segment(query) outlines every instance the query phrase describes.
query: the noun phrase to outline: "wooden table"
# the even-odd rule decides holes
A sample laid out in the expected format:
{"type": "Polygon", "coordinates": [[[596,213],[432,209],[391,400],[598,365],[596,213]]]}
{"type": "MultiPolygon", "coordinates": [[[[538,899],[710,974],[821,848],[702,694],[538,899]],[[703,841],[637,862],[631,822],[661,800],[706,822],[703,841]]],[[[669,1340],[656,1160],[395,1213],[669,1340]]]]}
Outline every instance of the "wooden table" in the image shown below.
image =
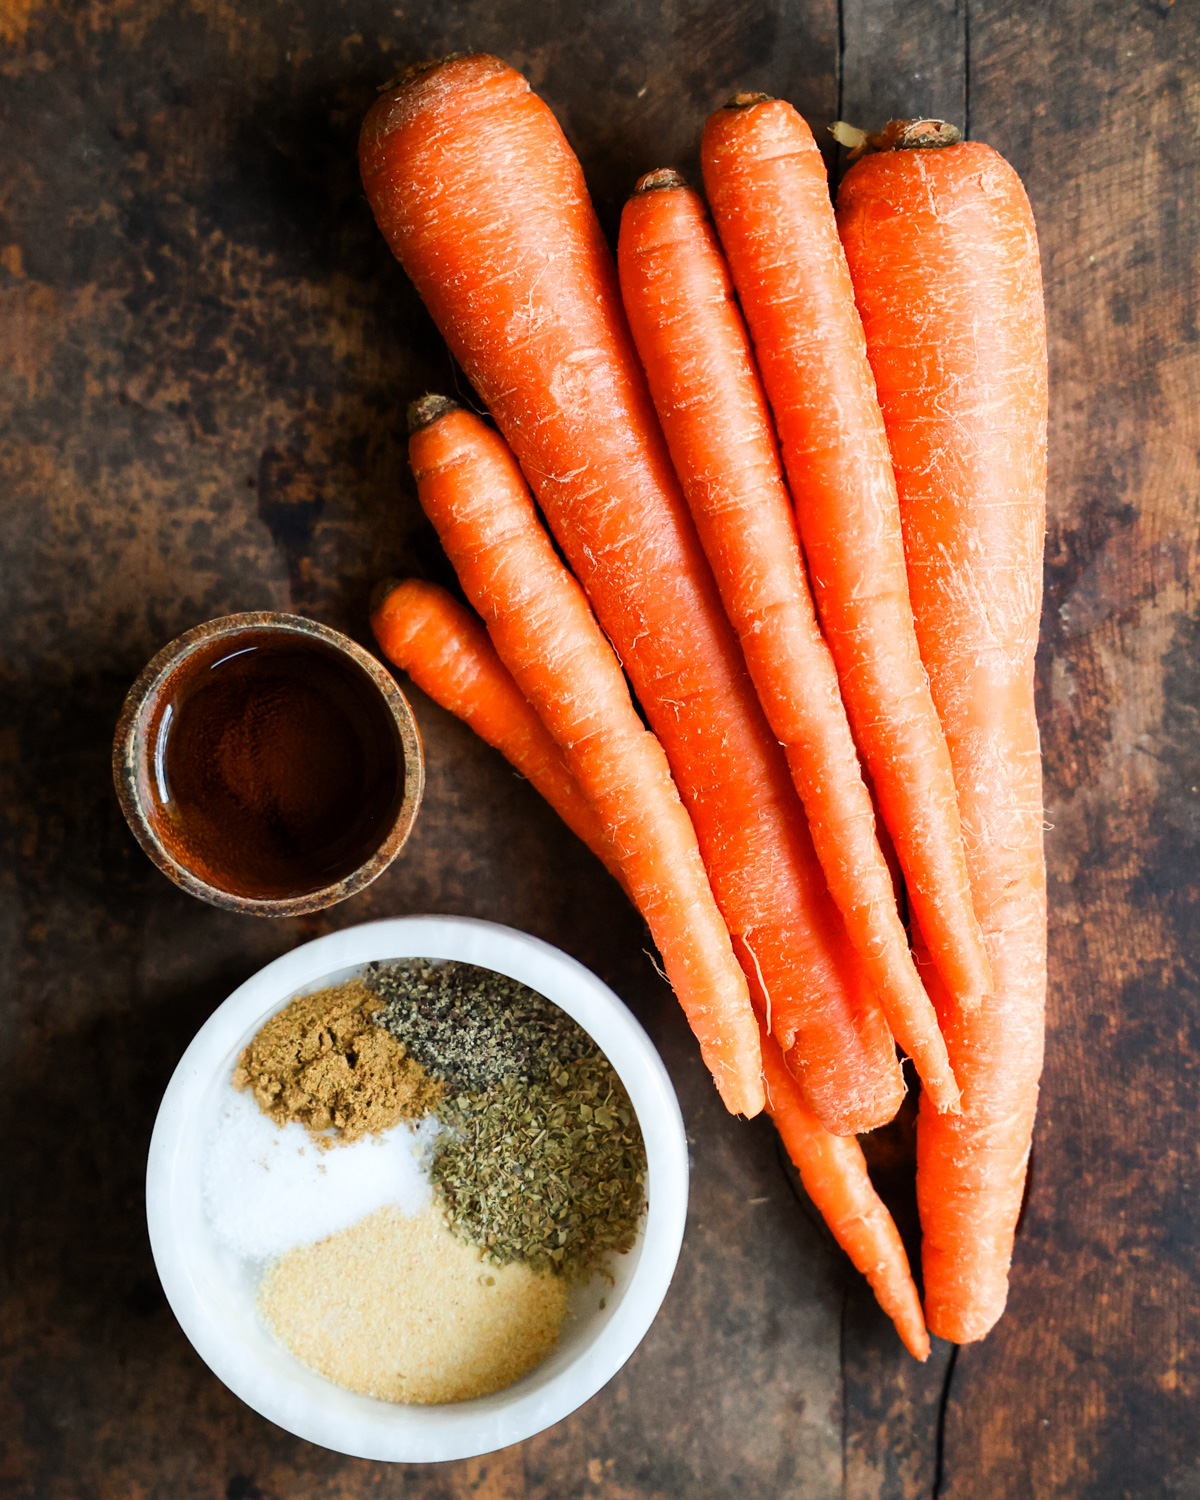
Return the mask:
{"type": "MultiPolygon", "coordinates": [[[[356,1500],[368,1496],[647,1500],[866,1497],[1194,1497],[1200,1495],[1200,1147],[1197,1136],[1200,999],[1200,609],[1193,589],[1198,513],[1200,27],[1186,0],[841,0],[544,0],[412,4],[410,0],[3,0],[0,11],[4,145],[0,270],[5,521],[0,552],[0,879],[4,1298],[0,1467],[4,1495],[41,1500],[356,1500]],[[397,417],[411,397],[454,380],[446,354],[371,222],[354,171],[356,127],[377,86],[414,58],[484,47],[525,69],[578,147],[609,230],[637,173],[670,163],[694,174],[702,118],[737,87],[786,94],[815,124],[941,113],[1001,150],[1025,177],[1041,227],[1054,386],[1040,706],[1046,756],[1052,952],[1048,1059],[1033,1178],[1006,1318],[985,1343],[912,1363],[782,1170],[769,1126],[726,1118],[619,891],[496,756],[416,694],[429,760],[428,796],[411,849],[375,888],[318,919],[275,924],[218,914],[171,888],[133,845],[110,793],[108,743],[123,693],[145,659],[180,629],[246,607],[304,610],[366,640],[366,595],[381,574],[446,568],[416,508],[397,417]],[[692,1143],[695,1175],[685,1254],[661,1317],[626,1369],[582,1411],[538,1439],[478,1462],[402,1470],[345,1459],[291,1438],[245,1409],[202,1366],[162,1301],[141,1210],[145,1151],[160,1092],[191,1034],[229,990],[267,959],[330,927],[416,910],[474,913],[538,932],[600,971],[646,1020],[677,1082],[692,1143]]],[[[908,1142],[902,1127],[875,1148],[880,1180],[911,1230],[908,1142]]]]}

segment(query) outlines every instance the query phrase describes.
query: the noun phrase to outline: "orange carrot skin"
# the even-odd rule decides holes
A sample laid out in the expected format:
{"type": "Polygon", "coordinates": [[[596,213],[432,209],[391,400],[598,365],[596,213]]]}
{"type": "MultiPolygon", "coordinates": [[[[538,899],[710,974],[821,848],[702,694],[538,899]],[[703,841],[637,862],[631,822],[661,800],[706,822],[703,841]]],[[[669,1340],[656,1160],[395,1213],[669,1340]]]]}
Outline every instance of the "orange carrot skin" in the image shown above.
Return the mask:
{"type": "MultiPolygon", "coordinates": [[[[585,807],[599,830],[600,822],[562,762],[556,746],[501,662],[478,620],[435,584],[409,579],[390,591],[372,618],[379,644],[399,666],[412,659],[423,690],[471,724],[485,738],[493,731],[519,770],[530,765],[523,746],[544,737],[551,747],[555,778],[538,786],[561,793],[560,775],[565,781],[567,805],[585,807]]],[[[765,1095],[785,1144],[812,1199],[859,1270],[875,1277],[910,1351],[923,1360],[928,1351],[921,1312],[902,1245],[874,1200],[858,1143],[829,1135],[810,1112],[796,1083],[783,1064],[779,1049],[760,1019],[765,1095]],[[865,1201],[867,1213],[857,1212],[865,1201]]]]}
{"type": "Polygon", "coordinates": [[[483,615],[497,653],[564,753],[569,769],[608,833],[632,898],[646,921],[723,1100],[731,1112],[755,1115],[763,1106],[759,1039],[749,991],[709,885],[691,822],[674,786],[664,752],[635,712],[617,658],[597,625],[580,587],[560,561],[540,523],[516,461],[502,438],[472,414],[455,408],[419,429],[410,438],[410,457],[422,505],[437,530],[466,592],[483,615]]]}
{"type": "Polygon", "coordinates": [[[931,984],[963,1095],[963,1113],[953,1120],[920,1110],[917,1177],[927,1310],[932,1330],[956,1343],[982,1338],[1003,1311],[1015,1226],[1019,1214],[1042,1064],[1046,970],[1046,900],[1040,748],[1034,705],[1034,661],[1040,616],[1045,505],[1047,390],[1046,332],[1035,224],[1020,179],[1003,159],[984,144],[970,142],[935,150],[903,150],[865,158],[848,172],[839,191],[839,220],[858,299],[896,471],[917,634],[954,765],[972,881],[996,985],[978,1010],[962,1011],[931,984]]]}
{"type": "Polygon", "coordinates": [[[619,864],[595,812],[568,769],[559,748],[498,657],[482,623],[438,584],[407,578],[388,591],[371,616],[372,629],[382,652],[435,702],[461,720],[524,776],[578,838],[620,879],[619,864]]]}
{"type": "Polygon", "coordinates": [[[473,385],[480,392],[530,480],[544,514],[632,681],[691,814],[713,889],[747,977],[781,1041],[803,1058],[802,1082],[813,1106],[829,1129],[851,1134],[893,1116],[904,1089],[878,1002],[857,1003],[844,927],[828,892],[784,760],[759,707],[683,501],[624,320],[612,259],[587,195],[581,170],[552,114],[519,74],[493,58],[478,56],[446,62],[380,98],[365,119],[359,148],[363,183],[377,221],[473,385]]]}
{"type": "Polygon", "coordinates": [[[623,210],[617,266],[630,326],[683,490],[772,731],[783,745],[828,885],[883,1005],[892,1033],[912,1058],[930,1099],[940,1109],[957,1109],[959,1094],[932,1004],[918,976],[896,905],[892,877],[875,834],[876,817],[840,695],[835,665],[817,624],[789,496],[785,487],[769,416],[727,269],[701,201],[674,173],[647,175],[623,210]]]}
{"type": "Polygon", "coordinates": [[[963,999],[977,998],[990,988],[990,974],[972,902],[949,754],[926,681],[913,628],[895,483],[860,324],[828,194],[824,163],[806,124],[787,102],[770,100],[718,111],[707,123],[702,149],[704,179],[713,215],[744,310],[775,421],[822,625],[836,663],[846,708],[907,879],[909,894],[947,983],[963,999]]]}
{"type": "Polygon", "coordinates": [[[762,1049],[766,1107],[810,1198],[857,1269],[865,1275],[885,1313],[891,1318],[907,1350],[920,1361],[928,1359],[930,1340],[905,1249],[893,1219],[871,1183],[862,1151],[856,1140],[829,1135],[809,1109],[773,1038],[763,1028],[762,1049]]]}

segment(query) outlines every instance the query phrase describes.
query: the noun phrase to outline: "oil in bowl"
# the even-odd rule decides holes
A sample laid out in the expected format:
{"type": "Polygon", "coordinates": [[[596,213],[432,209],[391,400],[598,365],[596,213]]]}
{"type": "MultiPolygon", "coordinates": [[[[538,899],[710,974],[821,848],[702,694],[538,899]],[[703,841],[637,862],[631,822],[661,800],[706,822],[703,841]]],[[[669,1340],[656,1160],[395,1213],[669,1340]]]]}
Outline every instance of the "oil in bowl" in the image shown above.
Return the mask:
{"type": "Polygon", "coordinates": [[[302,895],[346,877],[363,861],[379,831],[394,818],[403,794],[403,752],[392,720],[373,685],[355,665],[317,642],[299,641],[287,634],[263,629],[191,654],[170,680],[151,725],[150,744],[154,769],[150,819],[173,855],[211,885],[256,900],[302,895]]]}
{"type": "Polygon", "coordinates": [[[290,915],[331,905],[373,880],[403,846],[415,818],[423,785],[422,749],[411,709],[389,674],[355,642],[316,622],[288,615],[250,614],[215,620],[180,637],[150,662],[126,700],[114,747],[114,777],[125,815],[146,852],[175,882],[211,903],[258,915],[290,915]]]}

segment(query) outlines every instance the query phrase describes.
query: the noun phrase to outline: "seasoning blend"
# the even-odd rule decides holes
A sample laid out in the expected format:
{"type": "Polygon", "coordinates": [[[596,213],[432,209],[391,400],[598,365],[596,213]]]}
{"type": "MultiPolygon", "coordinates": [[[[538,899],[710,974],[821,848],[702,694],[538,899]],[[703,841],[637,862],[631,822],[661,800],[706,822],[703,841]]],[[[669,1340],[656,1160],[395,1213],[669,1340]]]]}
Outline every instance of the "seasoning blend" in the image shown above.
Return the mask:
{"type": "Polygon", "coordinates": [[[238,1061],[208,1148],[204,1192],[213,1228],[229,1249],[261,1265],[259,1312],[278,1339],[309,1367],[349,1390],[391,1401],[424,1404],[466,1400],[501,1390],[541,1362],[557,1343],[571,1286],[585,1282],[633,1244],[645,1201],[646,1156],[638,1123],[620,1080],[590,1037],[557,1007],[524,986],[472,965],[415,960],[371,968],[359,979],[294,1000],[263,1026],[238,1061]]]}

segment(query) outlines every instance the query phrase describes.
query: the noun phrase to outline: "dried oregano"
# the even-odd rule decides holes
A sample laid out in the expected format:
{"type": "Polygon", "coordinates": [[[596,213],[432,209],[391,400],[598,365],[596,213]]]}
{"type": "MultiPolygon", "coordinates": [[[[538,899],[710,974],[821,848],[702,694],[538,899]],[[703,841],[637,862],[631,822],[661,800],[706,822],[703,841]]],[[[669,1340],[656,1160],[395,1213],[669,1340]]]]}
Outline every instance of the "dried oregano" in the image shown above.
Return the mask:
{"type": "Polygon", "coordinates": [[[486,1258],[499,1265],[520,1259],[537,1270],[551,1269],[573,1280],[587,1278],[610,1253],[622,1253],[632,1246],[644,1203],[646,1161],[643,1139],[628,1096],[607,1059],[594,1046],[584,1056],[563,1064],[547,1078],[527,1081],[508,1076],[487,1092],[465,1092],[445,1097],[438,1111],[449,1131],[439,1139],[432,1163],[433,1181],[442,1194],[450,1227],[482,1249],[486,1258]]]}
{"type": "Polygon", "coordinates": [[[585,1279],[611,1255],[631,1248],[645,1202],[646,1157],[640,1128],[628,1097],[615,1071],[587,1034],[559,1008],[529,988],[493,972],[464,963],[411,960],[370,969],[363,977],[384,1003],[375,1017],[446,1090],[437,1112],[446,1128],[433,1151],[432,1176],[454,1233],[478,1246],[494,1265],[520,1260],[539,1270],[553,1270],[571,1279],[585,1279]]]}

